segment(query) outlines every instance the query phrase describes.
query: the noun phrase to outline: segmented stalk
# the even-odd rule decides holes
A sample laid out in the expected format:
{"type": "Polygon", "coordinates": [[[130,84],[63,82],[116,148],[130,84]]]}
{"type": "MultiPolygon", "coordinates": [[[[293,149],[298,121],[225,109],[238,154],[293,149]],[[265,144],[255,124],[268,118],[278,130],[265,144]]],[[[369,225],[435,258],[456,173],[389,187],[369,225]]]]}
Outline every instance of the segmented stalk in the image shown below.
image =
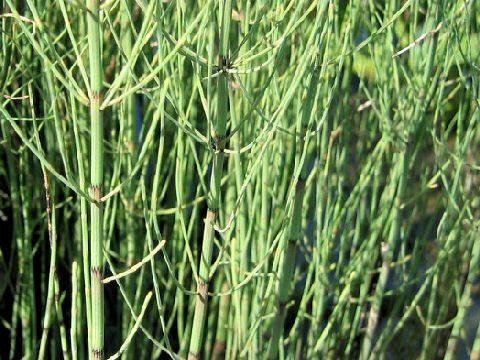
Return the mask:
{"type": "Polygon", "coordinates": [[[12,237],[12,244],[15,243],[18,248],[19,279],[16,284],[13,302],[12,315],[11,321],[12,327],[12,331],[10,347],[10,353],[9,358],[13,359],[15,355],[17,332],[18,315],[20,314],[22,297],[21,288],[21,276],[24,271],[24,255],[22,245],[22,236],[21,232],[22,228],[21,213],[21,201],[19,181],[19,177],[15,168],[15,159],[12,151],[12,141],[10,129],[4,127],[6,121],[2,121],[2,135],[5,140],[7,149],[6,154],[6,166],[8,170],[9,180],[9,189],[13,208],[12,217],[12,224],[13,228],[12,237]]]}
{"type": "MultiPolygon", "coordinates": [[[[211,177],[209,187],[207,215],[205,219],[203,239],[200,263],[199,277],[197,285],[197,291],[191,338],[190,343],[188,359],[193,360],[200,358],[200,352],[203,341],[203,335],[205,324],[207,305],[207,298],[209,282],[209,275],[215,231],[214,226],[217,220],[220,204],[220,184],[223,172],[224,153],[223,152],[225,146],[228,106],[228,78],[226,72],[221,72],[217,79],[217,116],[213,124],[212,135],[212,139],[214,143],[213,164],[211,177]]],[[[219,18],[221,19],[220,36],[220,46],[219,67],[226,66],[229,48],[229,33],[232,4],[232,0],[227,0],[219,2],[219,18]]]]}
{"type": "MultiPolygon", "coordinates": [[[[391,265],[394,259],[394,254],[398,245],[400,236],[400,229],[402,225],[403,205],[405,198],[408,176],[408,168],[410,163],[414,161],[412,150],[408,146],[399,153],[394,155],[394,164],[398,164],[398,170],[394,172],[394,183],[396,183],[397,191],[394,203],[393,214],[393,222],[390,231],[385,256],[382,261],[382,267],[376,288],[368,319],[367,332],[364,338],[361,351],[361,359],[367,359],[371,356],[372,346],[378,325],[380,312],[386,287],[387,281],[390,275],[391,265]]],[[[424,99],[420,98],[416,102],[414,112],[410,123],[404,124],[404,135],[407,142],[410,135],[411,130],[414,135],[419,132],[422,121],[425,116],[426,107],[424,99]]],[[[423,91],[427,94],[431,84],[432,67],[436,51],[438,38],[434,37],[430,45],[425,68],[422,79],[423,91]]],[[[439,22],[443,6],[443,1],[438,1],[432,11],[433,15],[427,21],[430,28],[434,29],[439,22]]],[[[391,101],[388,97],[386,100],[387,104],[391,101]]]]}
{"type": "MultiPolygon", "coordinates": [[[[127,159],[127,170],[130,174],[132,170],[135,150],[136,132],[135,95],[131,94],[122,103],[123,111],[124,115],[122,120],[125,128],[125,137],[128,143],[129,150],[132,154],[127,159]]],[[[122,49],[125,54],[125,64],[132,55],[132,33],[130,19],[133,9],[132,1],[126,0],[121,3],[123,11],[121,21],[121,41],[122,49]]],[[[122,255],[126,258],[127,266],[130,267],[134,264],[136,254],[135,243],[136,237],[135,235],[136,223],[129,212],[125,211],[124,215],[127,227],[130,231],[125,234],[125,240],[122,244],[122,255]]],[[[127,338],[133,323],[130,312],[126,304],[122,302],[122,338],[127,338]]],[[[128,295],[131,299],[135,296],[135,285],[133,276],[125,278],[125,288],[128,295]]],[[[133,354],[132,347],[127,347],[122,357],[125,359],[132,359],[133,354]]],[[[135,195],[136,184],[130,183],[128,193],[135,195]]],[[[132,86],[132,80],[129,76],[127,87],[132,86]]],[[[133,199],[129,200],[133,203],[133,199]]]]}
{"type": "Polygon", "coordinates": [[[91,248],[91,299],[92,333],[91,352],[95,360],[100,360],[104,358],[104,299],[102,279],[103,275],[103,209],[99,201],[102,196],[103,168],[103,127],[102,114],[100,110],[100,104],[102,96],[102,79],[103,75],[101,53],[101,38],[100,13],[99,8],[100,0],[87,0],[87,17],[90,73],[90,97],[91,155],[91,181],[90,196],[98,202],[91,202],[91,248]]]}
{"type": "Polygon", "coordinates": [[[302,208],[305,191],[305,186],[308,173],[308,165],[309,161],[302,156],[307,145],[305,141],[307,133],[307,128],[311,120],[313,103],[316,95],[318,76],[318,67],[310,76],[310,81],[306,101],[301,116],[297,122],[297,133],[301,135],[298,141],[298,154],[292,177],[295,178],[295,170],[301,168],[295,187],[294,201],[292,217],[289,228],[287,242],[283,260],[280,266],[279,282],[277,288],[277,296],[276,313],[275,318],[272,323],[272,333],[268,349],[268,358],[273,360],[277,358],[279,340],[282,335],[286,313],[286,306],[289,299],[294,275],[296,252],[296,247],[301,235],[302,215],[302,208]]]}
{"type": "Polygon", "coordinates": [[[384,252],[382,249],[382,259],[383,263],[382,268],[371,307],[368,320],[367,330],[362,347],[362,359],[368,359],[371,353],[371,349],[379,319],[380,311],[387,282],[391,268],[391,264],[394,258],[394,253],[397,246],[400,235],[400,226],[402,218],[401,208],[405,192],[406,169],[405,152],[400,154],[395,154],[395,161],[399,166],[392,181],[397,184],[397,194],[394,202],[393,217],[393,223],[390,230],[389,239],[384,252]]]}
{"type": "Polygon", "coordinates": [[[56,232],[55,210],[50,190],[50,184],[48,176],[44,169],[43,170],[46,201],[48,230],[51,253],[50,258],[48,283],[47,298],[44,315],[42,335],[38,359],[44,359],[46,350],[48,336],[51,324],[53,303],[54,303],[54,276],[56,264],[57,243],[56,232]]]}
{"type": "MultiPolygon", "coordinates": [[[[223,359],[225,356],[226,343],[228,318],[230,303],[230,295],[220,296],[219,304],[218,317],[217,324],[216,337],[211,358],[214,360],[223,359]]],[[[222,287],[222,292],[229,292],[229,286],[227,281],[225,281],[222,287]]]]}
{"type": "MultiPolygon", "coordinates": [[[[84,301],[87,326],[87,353],[90,353],[91,345],[91,281],[90,272],[89,245],[88,222],[88,206],[87,201],[84,197],[80,197],[80,210],[81,236],[82,276],[83,274],[85,303],[84,301]]],[[[85,180],[83,153],[84,146],[82,146],[82,141],[80,141],[78,120],[76,114],[76,101],[74,98],[73,94],[70,94],[70,99],[72,108],[73,128],[74,128],[77,163],[80,189],[85,189],[86,179],[85,180]]]]}

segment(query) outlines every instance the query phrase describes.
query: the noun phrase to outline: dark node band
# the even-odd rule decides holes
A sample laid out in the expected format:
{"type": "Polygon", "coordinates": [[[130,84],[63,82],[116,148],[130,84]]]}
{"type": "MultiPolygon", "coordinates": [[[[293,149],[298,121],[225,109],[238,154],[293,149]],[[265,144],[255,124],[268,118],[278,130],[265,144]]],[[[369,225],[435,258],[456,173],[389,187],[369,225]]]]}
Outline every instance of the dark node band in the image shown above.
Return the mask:
{"type": "Polygon", "coordinates": [[[214,216],[216,217],[218,213],[218,208],[213,208],[209,206],[207,207],[207,211],[213,213],[214,216]]]}
{"type": "Polygon", "coordinates": [[[203,303],[206,304],[208,300],[207,296],[208,292],[208,283],[201,281],[199,281],[198,286],[198,295],[203,303]]]}
{"type": "Polygon", "coordinates": [[[93,90],[92,90],[90,95],[92,100],[99,101],[100,101],[101,97],[101,93],[97,91],[93,90]]]}
{"type": "Polygon", "coordinates": [[[95,359],[103,360],[104,358],[104,350],[102,349],[93,349],[93,355],[95,359]]]}
{"type": "Polygon", "coordinates": [[[288,304],[288,300],[284,300],[286,301],[280,301],[279,304],[279,312],[281,315],[284,311],[285,312],[287,304],[288,304]]]}
{"type": "Polygon", "coordinates": [[[232,58],[221,55],[219,55],[219,65],[214,66],[213,69],[215,73],[226,73],[228,69],[229,70],[230,70],[234,68],[232,58]]]}
{"type": "Polygon", "coordinates": [[[230,136],[227,132],[226,134],[222,136],[215,133],[213,134],[212,134],[210,143],[212,148],[216,151],[223,152],[228,139],[229,139],[230,136]]]}
{"type": "Polygon", "coordinates": [[[292,245],[296,245],[297,241],[296,239],[290,238],[288,240],[288,244],[292,245]]]}
{"type": "Polygon", "coordinates": [[[91,271],[92,275],[98,278],[103,279],[103,272],[101,268],[100,267],[96,267],[92,266],[91,269],[91,271]]]}
{"type": "Polygon", "coordinates": [[[296,189],[298,190],[302,190],[304,189],[306,184],[306,180],[300,177],[299,177],[296,185],[296,189]]]}
{"type": "Polygon", "coordinates": [[[102,204],[100,200],[102,196],[102,187],[101,185],[93,184],[90,187],[90,194],[97,206],[102,206],[102,204]]]}

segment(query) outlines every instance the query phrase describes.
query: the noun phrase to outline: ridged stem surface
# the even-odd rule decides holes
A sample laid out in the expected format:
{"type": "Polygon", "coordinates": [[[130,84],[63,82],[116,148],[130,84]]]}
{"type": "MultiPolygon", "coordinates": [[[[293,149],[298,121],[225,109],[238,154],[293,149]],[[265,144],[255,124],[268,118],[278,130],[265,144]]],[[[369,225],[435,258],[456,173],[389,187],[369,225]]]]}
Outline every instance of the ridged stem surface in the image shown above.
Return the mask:
{"type": "Polygon", "coordinates": [[[102,282],[103,274],[103,210],[100,201],[102,194],[103,172],[103,128],[102,113],[100,109],[100,104],[102,96],[102,79],[101,38],[99,0],[87,0],[87,17],[90,73],[90,146],[90,168],[91,174],[90,195],[95,201],[91,203],[90,209],[91,213],[90,237],[91,294],[92,332],[91,353],[95,360],[100,360],[104,358],[104,291],[102,282]]]}

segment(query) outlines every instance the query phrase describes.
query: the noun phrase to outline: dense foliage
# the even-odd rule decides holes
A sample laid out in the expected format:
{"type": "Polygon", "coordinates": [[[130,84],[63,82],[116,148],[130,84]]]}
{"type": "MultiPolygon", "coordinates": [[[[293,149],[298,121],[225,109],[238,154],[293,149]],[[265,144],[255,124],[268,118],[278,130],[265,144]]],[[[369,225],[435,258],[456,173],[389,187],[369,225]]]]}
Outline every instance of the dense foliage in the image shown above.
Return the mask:
{"type": "Polygon", "coordinates": [[[479,243],[479,175],[480,5],[477,1],[421,0],[311,0],[197,0],[0,0],[0,173],[2,240],[0,251],[0,312],[1,358],[48,359],[152,359],[159,358],[218,359],[391,359],[480,359],[479,243]]]}

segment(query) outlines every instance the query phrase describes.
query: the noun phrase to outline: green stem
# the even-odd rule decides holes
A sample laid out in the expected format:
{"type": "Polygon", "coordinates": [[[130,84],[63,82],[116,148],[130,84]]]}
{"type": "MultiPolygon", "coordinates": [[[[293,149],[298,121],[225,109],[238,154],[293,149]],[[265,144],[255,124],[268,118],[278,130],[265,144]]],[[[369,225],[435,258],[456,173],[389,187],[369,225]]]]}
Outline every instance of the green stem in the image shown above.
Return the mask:
{"type": "Polygon", "coordinates": [[[77,328],[78,312],[77,308],[79,295],[78,290],[79,281],[78,274],[78,266],[76,260],[72,264],[72,279],[71,277],[72,285],[71,313],[71,317],[70,340],[71,344],[72,360],[77,360],[78,357],[77,352],[77,328]]]}
{"type": "MultiPolygon", "coordinates": [[[[87,200],[83,197],[79,197],[80,207],[81,239],[81,245],[82,249],[81,254],[85,301],[85,310],[87,319],[87,333],[88,353],[90,353],[91,345],[91,287],[90,270],[88,224],[88,211],[87,200]]],[[[79,126],[77,117],[76,100],[72,94],[70,94],[74,132],[76,150],[79,181],[79,185],[83,192],[85,188],[85,179],[83,153],[84,149],[80,136],[79,126]]]]}
{"type": "Polygon", "coordinates": [[[61,299],[60,288],[57,274],[55,271],[54,276],[55,300],[55,304],[57,319],[60,331],[61,346],[64,360],[70,360],[70,355],[68,351],[67,344],[67,334],[61,304],[61,299]]]}
{"type": "Polygon", "coordinates": [[[56,264],[57,243],[56,234],[55,210],[50,191],[49,177],[43,168],[44,174],[44,182],[46,197],[48,220],[48,225],[51,254],[49,269],[47,299],[45,307],[43,329],[38,359],[44,359],[46,350],[48,336],[52,319],[52,308],[54,300],[54,276],[56,264]]]}
{"type": "Polygon", "coordinates": [[[297,132],[300,136],[298,147],[298,155],[292,176],[294,178],[298,176],[295,187],[293,211],[289,229],[286,247],[280,269],[279,280],[277,290],[277,303],[275,319],[272,323],[272,333],[268,349],[268,359],[276,359],[278,355],[279,341],[283,333],[284,322],[286,314],[286,306],[288,302],[294,277],[296,252],[297,244],[301,236],[302,224],[302,208],[306,182],[308,173],[307,148],[308,145],[305,140],[307,135],[307,128],[311,121],[313,114],[312,110],[317,91],[318,75],[318,67],[313,66],[315,69],[310,76],[310,80],[307,95],[302,113],[297,122],[297,132]]]}
{"type": "MultiPolygon", "coordinates": [[[[204,228],[200,265],[199,276],[197,284],[197,291],[191,338],[188,359],[193,360],[200,358],[200,351],[203,341],[203,335],[205,324],[207,309],[207,301],[210,269],[215,231],[214,226],[217,220],[220,204],[220,188],[223,171],[224,153],[228,108],[228,75],[224,72],[217,77],[217,88],[218,93],[217,102],[217,116],[214,122],[212,137],[215,145],[215,151],[213,155],[213,164],[208,197],[208,208],[204,228]]],[[[219,8],[220,18],[222,22],[220,30],[220,64],[225,63],[228,57],[229,43],[229,34],[232,4],[232,0],[227,0],[224,2],[219,2],[219,8]]]]}
{"type": "MultiPolygon", "coordinates": [[[[211,358],[214,360],[221,359],[225,358],[226,343],[227,333],[228,318],[230,303],[230,295],[220,296],[219,304],[216,337],[211,358]]],[[[222,288],[222,292],[229,292],[229,286],[227,281],[225,281],[222,288]]]]}
{"type": "Polygon", "coordinates": [[[91,285],[92,342],[92,355],[95,360],[100,360],[104,358],[104,291],[102,282],[103,274],[103,210],[102,205],[99,201],[102,196],[103,174],[103,128],[102,113],[100,109],[100,104],[102,96],[102,81],[103,75],[101,53],[101,28],[100,21],[99,0],[87,0],[87,16],[90,76],[91,85],[90,94],[91,156],[91,182],[90,195],[96,202],[91,202],[91,245],[90,249],[91,285]]]}

